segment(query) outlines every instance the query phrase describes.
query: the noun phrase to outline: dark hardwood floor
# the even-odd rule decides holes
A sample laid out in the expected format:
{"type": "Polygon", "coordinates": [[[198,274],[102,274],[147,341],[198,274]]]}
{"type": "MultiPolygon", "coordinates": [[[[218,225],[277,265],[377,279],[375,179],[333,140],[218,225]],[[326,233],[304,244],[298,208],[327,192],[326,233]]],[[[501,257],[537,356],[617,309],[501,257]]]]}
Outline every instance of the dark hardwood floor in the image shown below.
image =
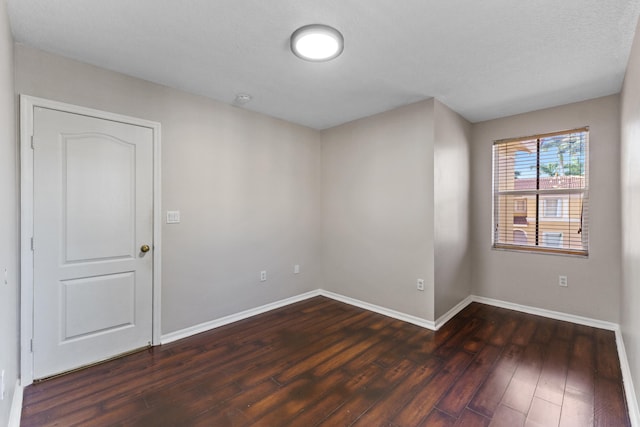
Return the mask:
{"type": "Polygon", "coordinates": [[[27,387],[24,396],[22,426],[306,426],[524,426],[630,426],[613,332],[596,329],[474,303],[436,332],[324,298],[317,297],[179,341],[164,345],[27,387]]]}

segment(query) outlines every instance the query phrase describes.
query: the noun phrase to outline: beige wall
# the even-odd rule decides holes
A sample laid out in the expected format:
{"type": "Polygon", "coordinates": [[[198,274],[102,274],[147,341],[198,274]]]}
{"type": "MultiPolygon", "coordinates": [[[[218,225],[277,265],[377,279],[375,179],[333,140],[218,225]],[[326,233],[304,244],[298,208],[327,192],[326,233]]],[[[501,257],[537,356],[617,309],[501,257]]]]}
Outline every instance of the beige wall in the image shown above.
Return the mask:
{"type": "Polygon", "coordinates": [[[13,41],[10,33],[5,0],[0,0],[0,201],[0,265],[0,368],[5,370],[6,395],[4,400],[0,401],[0,425],[7,425],[11,403],[18,374],[19,337],[18,332],[19,299],[18,272],[19,267],[18,218],[17,154],[16,131],[16,116],[14,108],[13,77],[13,41]],[[7,285],[4,281],[4,271],[6,267],[8,275],[7,285]]]}
{"type": "Polygon", "coordinates": [[[637,406],[640,406],[640,23],[633,45],[621,96],[621,115],[622,139],[621,158],[622,215],[622,263],[623,273],[621,303],[621,327],[634,385],[636,389],[637,406]]]}
{"type": "Polygon", "coordinates": [[[433,244],[434,240],[433,221],[433,100],[428,100],[327,130],[322,133],[322,197],[324,288],[347,296],[433,321],[434,312],[433,289],[433,244]],[[416,291],[416,278],[425,278],[425,292],[416,291]]]}
{"type": "Polygon", "coordinates": [[[619,178],[620,156],[619,97],[614,95],[597,99],[475,124],[473,130],[471,177],[472,200],[471,219],[473,261],[472,274],[472,290],[476,295],[613,322],[619,322],[621,254],[620,244],[621,226],[618,211],[620,204],[619,178]],[[574,257],[491,250],[492,206],[492,141],[501,139],[576,128],[586,125],[590,127],[590,251],[588,259],[574,257]],[[568,275],[569,287],[563,288],[558,286],[558,275],[568,275]]]}
{"type": "Polygon", "coordinates": [[[469,239],[470,189],[470,152],[471,124],[438,100],[435,101],[434,140],[434,261],[435,269],[434,273],[435,319],[443,315],[471,293],[469,239]]]}
{"type": "Polygon", "coordinates": [[[162,226],[162,330],[164,334],[321,287],[320,278],[320,134],[310,129],[71,60],[22,45],[15,45],[16,92],[161,122],[162,128],[162,210],[181,210],[181,224],[162,226]],[[260,284],[259,275],[260,270],[268,270],[268,280],[260,284]],[[293,275],[293,264],[301,265],[301,274],[293,275]]]}

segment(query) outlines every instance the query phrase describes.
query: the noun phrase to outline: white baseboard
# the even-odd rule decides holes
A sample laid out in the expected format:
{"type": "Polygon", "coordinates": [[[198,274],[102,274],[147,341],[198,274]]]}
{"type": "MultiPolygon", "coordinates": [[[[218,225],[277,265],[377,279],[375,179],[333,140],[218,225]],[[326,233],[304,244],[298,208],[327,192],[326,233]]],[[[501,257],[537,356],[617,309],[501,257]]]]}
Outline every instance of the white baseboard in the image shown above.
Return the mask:
{"type": "Polygon", "coordinates": [[[615,330],[617,347],[623,379],[624,389],[626,397],[630,420],[633,427],[640,427],[640,409],[638,406],[638,401],[634,386],[623,339],[620,329],[619,328],[615,330]]]}
{"type": "Polygon", "coordinates": [[[22,408],[23,398],[23,388],[18,379],[17,381],[14,390],[9,416],[8,427],[19,427],[20,425],[22,408]]]}
{"type": "Polygon", "coordinates": [[[443,326],[450,320],[467,306],[474,301],[473,296],[469,295],[446,313],[438,318],[435,323],[435,330],[439,330],[443,326]]]}
{"type": "Polygon", "coordinates": [[[166,344],[174,341],[192,336],[196,334],[204,332],[241,320],[282,307],[320,295],[320,290],[316,290],[267,304],[262,306],[247,310],[210,321],[177,331],[162,335],[161,338],[161,344],[166,344]]]}
{"type": "Polygon", "coordinates": [[[247,310],[177,331],[161,335],[161,344],[167,344],[174,341],[192,336],[196,334],[204,332],[241,320],[317,296],[324,296],[354,306],[361,308],[432,330],[437,330],[474,300],[471,295],[462,301],[442,316],[435,322],[394,310],[321,289],[317,289],[306,293],[247,310]]]}
{"type": "Polygon", "coordinates": [[[247,310],[177,331],[162,335],[160,343],[165,344],[241,320],[317,296],[324,296],[344,303],[371,311],[435,331],[439,329],[472,302],[476,302],[540,316],[608,330],[616,331],[620,328],[617,324],[575,315],[478,296],[470,295],[434,322],[429,320],[370,303],[322,289],[318,289],[306,293],[247,310]]]}
{"type": "Polygon", "coordinates": [[[397,311],[359,300],[339,294],[329,291],[319,289],[320,295],[351,305],[371,311],[390,317],[432,330],[436,330],[436,323],[422,318],[397,311]]]}
{"type": "Polygon", "coordinates": [[[473,301],[502,308],[508,309],[558,320],[565,321],[582,325],[603,329],[614,331],[619,329],[619,325],[614,323],[575,315],[534,307],[483,297],[472,295],[471,298],[473,301]]]}
{"type": "MultiPolygon", "coordinates": [[[[432,330],[437,330],[435,322],[359,300],[321,289],[312,291],[241,312],[233,314],[217,319],[177,331],[161,335],[161,344],[166,344],[204,332],[241,320],[279,308],[301,301],[317,296],[323,296],[358,307],[432,330]]],[[[465,299],[466,304],[461,303],[440,319],[438,327],[442,325],[468,304],[465,299]]]]}

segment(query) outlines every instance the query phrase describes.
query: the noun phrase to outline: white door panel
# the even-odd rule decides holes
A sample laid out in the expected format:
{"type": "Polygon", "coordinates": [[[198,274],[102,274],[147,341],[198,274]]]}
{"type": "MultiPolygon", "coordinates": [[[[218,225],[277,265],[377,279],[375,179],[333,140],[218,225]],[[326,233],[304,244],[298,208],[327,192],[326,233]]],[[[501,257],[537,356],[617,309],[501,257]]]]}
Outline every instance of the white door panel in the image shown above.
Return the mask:
{"type": "Polygon", "coordinates": [[[135,327],[135,272],[128,272],[62,281],[62,312],[65,316],[62,320],[62,341],[66,341],[86,337],[92,334],[100,334],[122,328],[135,327]]]}
{"type": "Polygon", "coordinates": [[[143,244],[153,247],[153,133],[149,128],[44,108],[35,107],[34,115],[34,378],[42,378],[112,357],[150,344],[152,335],[152,254],[139,251],[143,244]]]}
{"type": "Polygon", "coordinates": [[[117,257],[135,257],[135,241],[133,232],[135,228],[135,169],[136,145],[111,138],[107,135],[97,135],[86,134],[78,136],[63,136],[63,205],[63,218],[66,231],[64,238],[65,262],[81,262],[96,259],[107,259],[117,257]],[[95,227],[96,222],[102,226],[95,227]]]}

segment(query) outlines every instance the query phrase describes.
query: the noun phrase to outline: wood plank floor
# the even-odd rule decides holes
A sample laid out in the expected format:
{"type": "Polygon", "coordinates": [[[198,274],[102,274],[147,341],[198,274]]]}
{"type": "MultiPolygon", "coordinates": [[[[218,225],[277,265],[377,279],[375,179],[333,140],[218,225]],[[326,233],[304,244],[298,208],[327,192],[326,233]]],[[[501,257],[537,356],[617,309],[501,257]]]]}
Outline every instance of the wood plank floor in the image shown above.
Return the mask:
{"type": "Polygon", "coordinates": [[[577,426],[630,426],[613,332],[606,331],[473,303],[437,332],[435,332],[321,297],[317,297],[201,334],[27,387],[25,391],[22,426],[319,426],[577,426]]]}

